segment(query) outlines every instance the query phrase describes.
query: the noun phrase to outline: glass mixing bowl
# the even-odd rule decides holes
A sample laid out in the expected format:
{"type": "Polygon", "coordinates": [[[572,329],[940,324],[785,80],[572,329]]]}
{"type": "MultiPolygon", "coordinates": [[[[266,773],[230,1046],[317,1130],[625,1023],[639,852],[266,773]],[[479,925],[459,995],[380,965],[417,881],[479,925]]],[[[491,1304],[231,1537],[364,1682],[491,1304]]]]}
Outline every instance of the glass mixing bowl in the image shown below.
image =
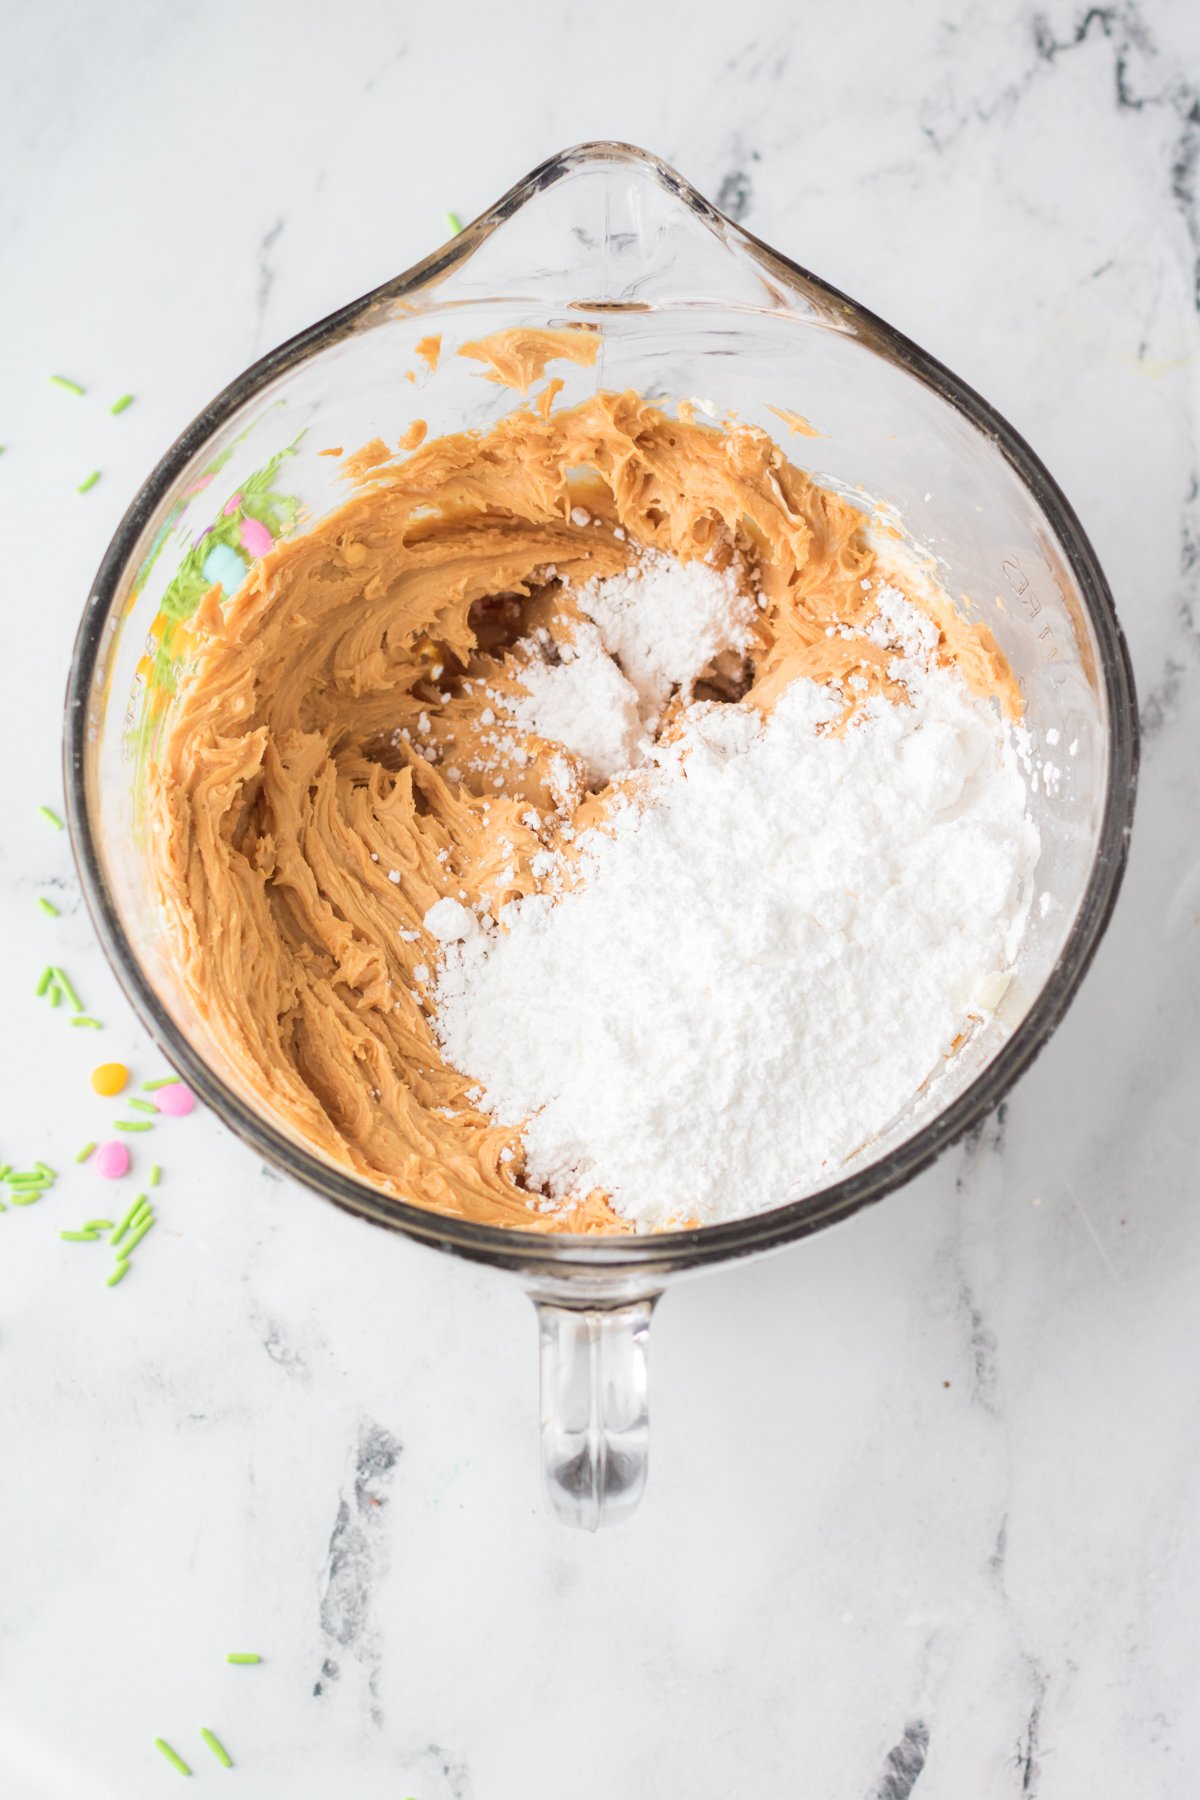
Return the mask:
{"type": "Polygon", "coordinates": [[[598,142],[549,160],[433,256],[267,355],[218,396],[169,450],[133,501],[105,556],[83,614],[68,684],[65,752],[69,821],[84,891],[103,945],[132,1004],[175,1067],[254,1151],[338,1205],[420,1242],[514,1271],[532,1295],[541,1317],[542,1443],[548,1494],[559,1518],[588,1528],[629,1513],[644,1487],[647,1451],[646,1342],[652,1306],[670,1278],[783,1244],[845,1218],[905,1183],[996,1104],[1060,1021],[1110,916],[1125,861],[1136,777],[1136,712],[1128,658],[1104,576],[1072,510],[1044,467],[1007,423],[945,368],[869,313],[732,224],[659,160],[628,146],[598,142]],[[433,434],[491,424],[516,400],[454,348],[505,326],[556,327],[585,322],[603,334],[595,368],[558,364],[565,406],[600,388],[624,388],[760,425],[786,443],[789,426],[774,409],[800,414],[819,435],[791,439],[816,477],[851,495],[880,496],[917,554],[931,557],[944,587],[990,625],[1022,684],[1036,780],[1030,804],[1042,837],[1039,894],[1012,979],[995,1012],[915,1106],[819,1192],[732,1223],[653,1236],[551,1236],[493,1228],[426,1211],[369,1187],[246,1104],[174,975],[153,898],[140,827],[142,788],[192,651],[188,617],[213,579],[229,588],[262,545],[328,510],[341,496],[331,447],[395,440],[419,417],[433,434]],[[436,372],[416,346],[436,332],[443,340],[436,372]]]}

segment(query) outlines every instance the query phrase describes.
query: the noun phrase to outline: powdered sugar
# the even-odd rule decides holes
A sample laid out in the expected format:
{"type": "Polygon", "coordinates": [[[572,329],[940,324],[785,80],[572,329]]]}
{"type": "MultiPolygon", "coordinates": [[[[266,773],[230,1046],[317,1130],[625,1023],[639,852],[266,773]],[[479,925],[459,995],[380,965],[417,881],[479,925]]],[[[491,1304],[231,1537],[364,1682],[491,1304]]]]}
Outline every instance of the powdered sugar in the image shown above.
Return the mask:
{"type": "Polygon", "coordinates": [[[910,1104],[969,1021],[996,1002],[1023,926],[1038,847],[1014,750],[992,707],[973,698],[956,672],[928,668],[924,620],[897,594],[887,595],[878,627],[904,667],[912,705],[869,700],[841,733],[842,700],[815,682],[795,680],[766,720],[744,705],[693,705],[679,739],[655,750],[642,786],[579,842],[583,858],[563,892],[551,857],[543,860],[546,890],[508,905],[490,930],[466,913],[453,942],[436,907],[427,922],[445,946],[434,993],[437,1032],[446,1057],[479,1084],[483,1104],[503,1123],[524,1125],[528,1185],[562,1200],[599,1188],[642,1229],[739,1217],[823,1184],[910,1104]]]}
{"type": "Polygon", "coordinates": [[[520,674],[526,693],[511,705],[512,719],[534,735],[556,742],[584,759],[591,781],[599,785],[642,762],[650,744],[639,714],[639,694],[607,652],[596,627],[585,622],[577,627],[573,641],[562,646],[558,662],[533,661],[520,674]]]}
{"type": "MultiPolygon", "coordinates": [[[[570,641],[552,646],[545,631],[522,646],[530,660],[519,676],[525,692],[509,704],[509,719],[527,732],[561,745],[584,761],[590,782],[598,787],[644,762],[652,749],[651,731],[673,690],[690,700],[695,681],[722,653],[745,648],[754,605],[739,589],[736,569],[721,570],[703,561],[684,562],[664,553],[644,549],[625,571],[581,586],[571,595],[588,619],[577,623],[570,641]]],[[[481,723],[493,724],[495,714],[483,713],[481,723]]]]}
{"type": "Polygon", "coordinates": [[[604,646],[615,658],[639,695],[644,718],[654,721],[675,687],[689,700],[696,680],[721,652],[746,648],[754,613],[754,605],[740,590],[735,569],[720,570],[701,559],[684,563],[665,553],[645,549],[627,570],[589,583],[576,591],[573,598],[597,626],[604,646]]]}
{"type": "Polygon", "coordinates": [[[473,933],[475,928],[474,916],[467,907],[451,897],[443,897],[427,910],[423,921],[426,928],[440,943],[451,943],[461,940],[473,933]]]}

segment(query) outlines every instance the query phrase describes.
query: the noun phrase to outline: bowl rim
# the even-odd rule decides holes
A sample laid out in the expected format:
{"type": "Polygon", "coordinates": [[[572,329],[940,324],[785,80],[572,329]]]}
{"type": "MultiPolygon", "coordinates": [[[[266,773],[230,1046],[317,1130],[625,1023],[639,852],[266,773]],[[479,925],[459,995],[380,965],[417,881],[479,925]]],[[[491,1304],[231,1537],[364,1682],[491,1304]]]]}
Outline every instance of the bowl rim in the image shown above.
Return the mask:
{"type": "Polygon", "coordinates": [[[118,526],[97,571],[76,637],[67,685],[63,753],[68,826],[84,897],[102,947],[134,1011],[176,1069],[229,1127],[263,1159],[344,1209],[432,1246],[550,1283],[588,1278],[598,1290],[632,1282],[644,1290],[676,1272],[765,1251],[847,1218],[910,1181],[994,1109],[1048,1041],[1078,988],[1110,919],[1126,866],[1137,781],[1139,738],[1133,671],[1111,592],[1090,542],[1066,496],[1026,441],[993,407],[944,365],[874,314],[721,214],[669,165],[633,145],[603,141],[578,145],[544,161],[439,251],[269,351],[229,383],[180,434],[143,483],[118,526]],[[1109,712],[1109,768],[1095,853],[1077,913],[1055,966],[1011,1038],[951,1104],[877,1161],[808,1196],[738,1220],[652,1235],[539,1233],[456,1218],[387,1195],[320,1157],[252,1109],[200,1058],[160,1001],[127,940],[106,881],[89,809],[86,776],[89,707],[105,645],[109,615],[145,528],[181,473],[219,428],[289,369],[358,328],[369,311],[428,286],[469,257],[495,228],[538,193],[590,165],[620,164],[654,181],[793,292],[801,291],[853,323],[856,334],[939,395],[997,447],[1048,522],[1081,593],[1098,645],[1098,670],[1109,712]]]}

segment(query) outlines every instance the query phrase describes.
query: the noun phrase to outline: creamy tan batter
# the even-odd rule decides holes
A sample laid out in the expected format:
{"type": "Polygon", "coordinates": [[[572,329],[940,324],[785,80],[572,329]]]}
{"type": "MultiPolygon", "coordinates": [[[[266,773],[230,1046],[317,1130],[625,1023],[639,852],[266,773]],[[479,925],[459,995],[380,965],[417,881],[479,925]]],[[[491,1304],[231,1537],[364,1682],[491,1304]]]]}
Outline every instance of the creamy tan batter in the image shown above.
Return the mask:
{"type": "MultiPolygon", "coordinates": [[[[522,641],[536,625],[569,637],[576,612],[566,588],[622,569],[641,545],[739,568],[763,599],[745,669],[714,669],[710,698],[745,691],[745,703],[767,708],[797,675],[842,684],[854,675],[895,700],[883,648],[826,629],[866,624],[876,611],[864,584],[876,564],[859,511],[811,482],[761,430],[737,425],[721,430],[668,416],[632,393],[608,393],[554,414],[555,382],[487,432],[425,440],[410,427],[401,457],[376,441],[350,462],[357,491],[341,509],[264,557],[232,600],[213,590],[194,621],[201,648],[151,785],[152,854],[176,957],[191,997],[254,1101],[335,1162],[408,1201],[475,1220],[536,1230],[628,1230],[596,1192],[567,1214],[530,1211],[519,1131],[498,1127],[468,1099],[470,1080],[441,1062],[425,1007],[438,953],[421,920],[443,895],[496,906],[536,888],[529,858],[602,816],[612,790],[589,794],[582,764],[535,737],[518,741],[519,758],[496,755],[493,696],[521,693],[522,641]]],[[[1014,679],[990,635],[935,598],[912,596],[939,624],[942,650],[976,690],[1020,710],[1014,679]]],[[[592,361],[594,337],[510,332],[466,349],[512,386],[528,388],[556,355],[592,361]]]]}

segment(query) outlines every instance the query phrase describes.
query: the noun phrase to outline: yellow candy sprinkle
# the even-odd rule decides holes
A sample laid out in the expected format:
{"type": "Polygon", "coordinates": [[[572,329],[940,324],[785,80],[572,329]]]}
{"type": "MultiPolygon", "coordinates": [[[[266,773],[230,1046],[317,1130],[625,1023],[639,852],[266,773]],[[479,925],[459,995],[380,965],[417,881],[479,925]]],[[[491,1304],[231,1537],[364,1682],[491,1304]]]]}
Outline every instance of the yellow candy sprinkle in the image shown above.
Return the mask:
{"type": "Polygon", "coordinates": [[[111,1062],[97,1066],[91,1073],[91,1086],[96,1093],[108,1097],[115,1096],[123,1090],[129,1080],[129,1070],[125,1065],[118,1062],[111,1062]]]}

